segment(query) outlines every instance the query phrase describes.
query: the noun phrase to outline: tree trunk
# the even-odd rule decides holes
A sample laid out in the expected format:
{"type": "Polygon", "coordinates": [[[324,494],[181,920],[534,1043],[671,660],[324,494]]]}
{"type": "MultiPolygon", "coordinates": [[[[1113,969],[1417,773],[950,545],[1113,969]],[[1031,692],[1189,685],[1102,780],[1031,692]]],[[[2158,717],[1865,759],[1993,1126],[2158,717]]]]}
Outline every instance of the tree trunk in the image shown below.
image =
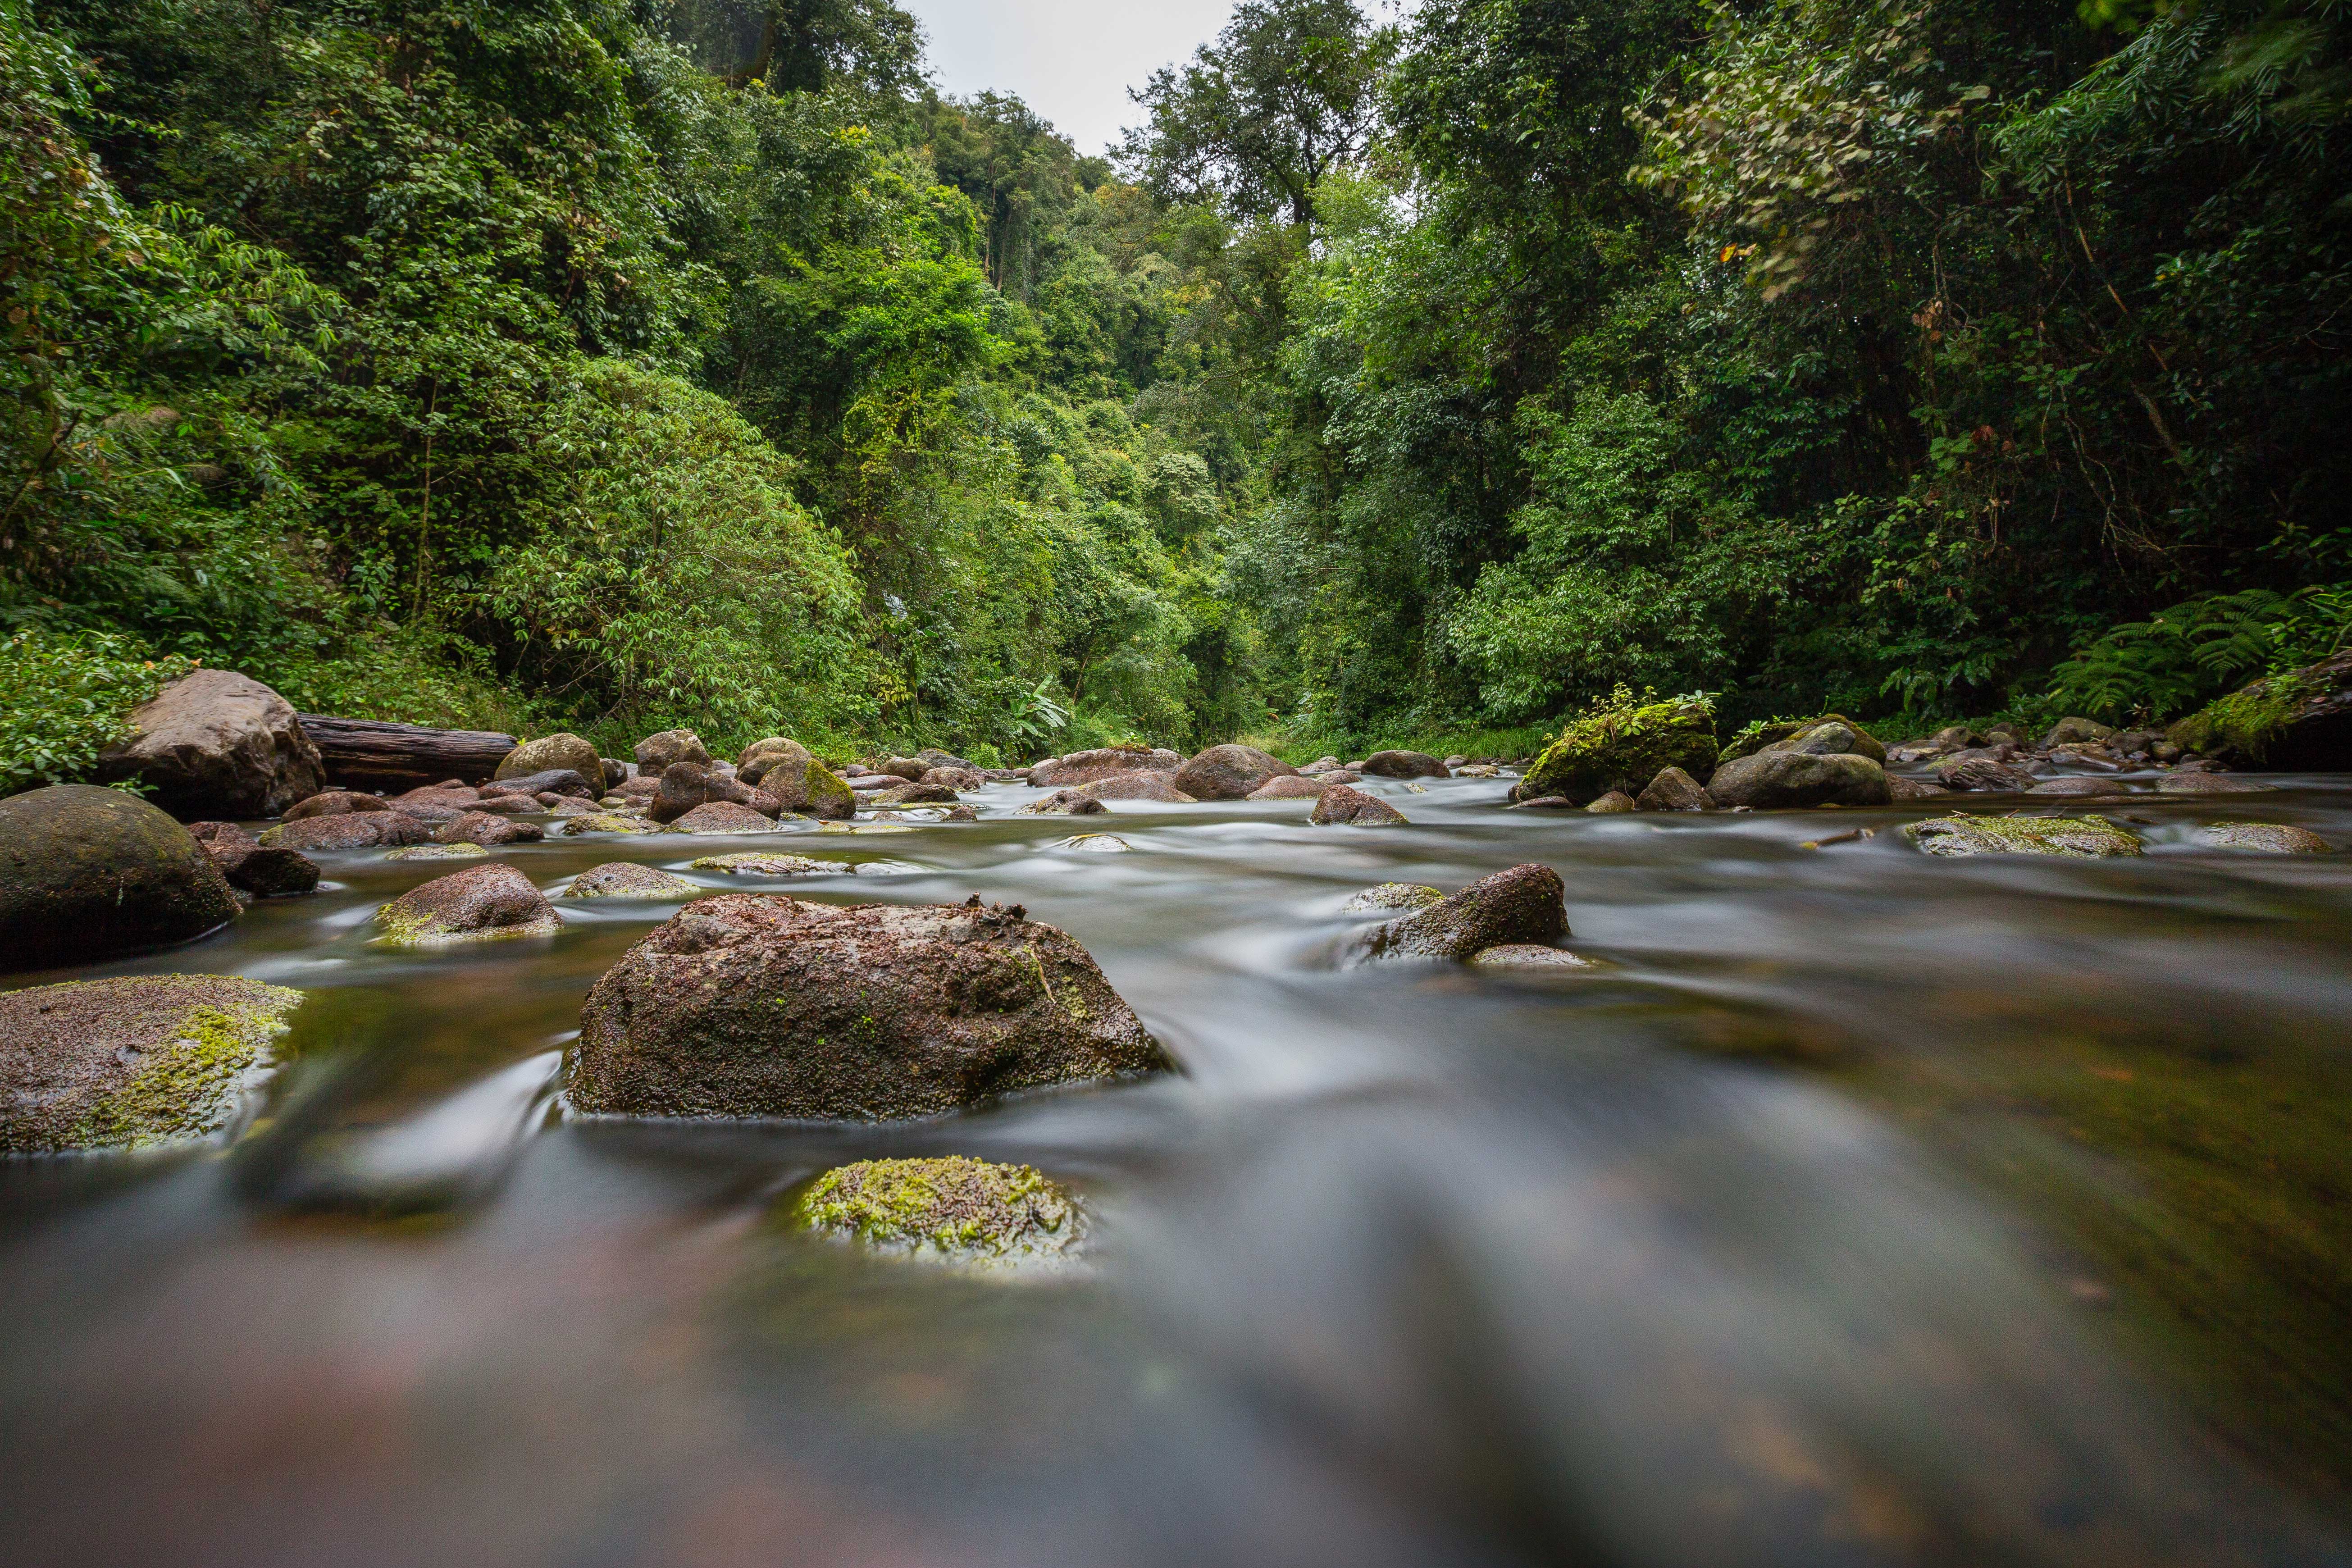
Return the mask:
{"type": "Polygon", "coordinates": [[[514,736],[495,732],[438,730],[404,724],[299,714],[302,730],[319,749],[330,784],[345,788],[403,790],[454,778],[471,784],[487,781],[518,742],[514,736]]]}

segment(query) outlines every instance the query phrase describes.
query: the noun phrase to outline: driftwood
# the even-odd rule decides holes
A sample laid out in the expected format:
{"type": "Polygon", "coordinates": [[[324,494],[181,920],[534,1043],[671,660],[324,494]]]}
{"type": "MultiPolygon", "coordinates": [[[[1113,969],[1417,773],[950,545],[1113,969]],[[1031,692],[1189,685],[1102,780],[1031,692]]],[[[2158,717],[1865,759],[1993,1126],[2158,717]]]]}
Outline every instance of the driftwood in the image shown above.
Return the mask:
{"type": "Polygon", "coordinates": [[[404,724],[299,714],[302,730],[320,751],[329,783],[338,787],[402,790],[453,778],[475,784],[490,779],[502,760],[519,742],[514,736],[495,732],[439,730],[404,724]]]}

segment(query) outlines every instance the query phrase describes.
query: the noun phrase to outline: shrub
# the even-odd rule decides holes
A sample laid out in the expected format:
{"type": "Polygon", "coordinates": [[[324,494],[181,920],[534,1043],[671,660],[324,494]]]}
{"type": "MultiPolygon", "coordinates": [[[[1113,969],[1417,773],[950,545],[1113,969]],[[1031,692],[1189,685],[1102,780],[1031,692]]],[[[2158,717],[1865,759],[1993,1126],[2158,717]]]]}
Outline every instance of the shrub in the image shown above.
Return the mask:
{"type": "Polygon", "coordinates": [[[0,795],[89,777],[101,751],[128,734],[130,712],[153,698],[162,686],[195,668],[193,661],[174,656],[153,659],[124,638],[100,634],[68,636],[26,628],[0,644],[0,795]]]}

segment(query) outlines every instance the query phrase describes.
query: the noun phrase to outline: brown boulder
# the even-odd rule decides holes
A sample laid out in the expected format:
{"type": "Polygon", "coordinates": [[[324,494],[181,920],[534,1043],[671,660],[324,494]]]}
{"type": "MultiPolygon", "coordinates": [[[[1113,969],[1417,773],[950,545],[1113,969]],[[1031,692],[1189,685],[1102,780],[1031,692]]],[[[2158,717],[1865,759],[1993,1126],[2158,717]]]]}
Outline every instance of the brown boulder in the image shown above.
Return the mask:
{"type": "Polygon", "coordinates": [[[1375,752],[1366,758],[1359,770],[1362,774],[1396,779],[1435,778],[1451,777],[1450,771],[1441,760],[1428,754],[1411,751],[1389,750],[1375,752]]]}
{"type": "Polygon", "coordinates": [[[1184,761],[1171,751],[1132,746],[1103,748],[1076,752],[1034,765],[1029,771],[1029,782],[1036,787],[1057,788],[1083,786],[1125,773],[1175,773],[1184,761]]]}
{"type": "MultiPolygon", "coordinates": [[[[1280,776],[1270,780],[1244,798],[1251,800],[1317,799],[1336,784],[1325,779],[1294,774],[1280,776]]],[[[1342,786],[1347,780],[1339,780],[1339,784],[1342,786]]]]}
{"type": "Polygon", "coordinates": [[[423,844],[432,840],[433,829],[429,824],[404,811],[346,814],[282,823],[267,830],[258,840],[263,847],[310,851],[325,851],[423,844]]]}
{"type": "Polygon", "coordinates": [[[649,736],[636,744],[634,753],[640,771],[658,775],[675,763],[687,761],[708,768],[712,761],[712,755],[698,734],[691,730],[675,729],[649,736]]]}
{"type": "Polygon", "coordinates": [[[1060,789],[1050,795],[1020,808],[1020,815],[1085,815],[1106,814],[1108,808],[1099,799],[1087,795],[1076,789],[1060,789]]]}
{"type": "Polygon", "coordinates": [[[433,842],[443,845],[467,843],[484,847],[542,841],[545,833],[541,825],[516,821],[509,816],[479,811],[464,813],[436,829],[431,836],[433,842]]]}
{"type": "Polygon", "coordinates": [[[1160,772],[1139,772],[1115,775],[1078,788],[1075,793],[1082,797],[1098,801],[1127,800],[1190,805],[1193,798],[1174,787],[1171,773],[1160,772]]]}
{"type": "Polygon", "coordinates": [[[236,824],[208,822],[190,825],[189,834],[203,845],[231,885],[260,898],[303,895],[314,891],[321,876],[318,866],[296,850],[283,847],[265,848],[236,824]]]}
{"type": "Polygon", "coordinates": [[[1949,758],[1937,768],[1937,780],[1948,788],[1974,792],[2024,793],[2039,782],[2033,775],[1991,756],[1976,755],[1949,758]]]}
{"type": "Polygon", "coordinates": [[[153,804],[181,817],[246,818],[274,816],[292,804],[320,792],[326,778],[319,752],[304,733],[294,709],[272,689],[233,671],[202,668],[170,683],[130,716],[132,737],[108,749],[99,760],[99,775],[109,782],[136,777],[152,788],[153,804]]]}
{"type": "Polygon", "coordinates": [[[781,767],[794,774],[803,771],[813,759],[805,748],[796,742],[784,737],[769,737],[754,742],[740,754],[736,764],[738,779],[749,785],[761,784],[766,773],[781,767]]]}
{"type": "Polygon", "coordinates": [[[666,832],[692,835],[767,833],[777,830],[774,822],[756,809],[734,801],[715,800],[703,803],[667,823],[666,832]]]}
{"type": "Polygon", "coordinates": [[[240,905],[210,853],[170,816],[126,792],[89,784],[50,785],[0,800],[0,971],[98,962],[118,954],[193,940],[236,919],[240,905]]]}
{"type": "Polygon", "coordinates": [[[1800,751],[1764,750],[1721,764],[1707,783],[1706,793],[1718,805],[1756,809],[1801,808],[1825,805],[1870,805],[1889,804],[1892,796],[1883,768],[1868,757],[1856,753],[1817,754],[1800,751]]]}
{"type": "Polygon", "coordinates": [[[283,819],[288,821],[301,820],[320,816],[394,809],[392,803],[373,795],[344,790],[331,790],[317,794],[297,802],[284,810],[283,819]]]}
{"type": "Polygon", "coordinates": [[[1538,864],[1523,864],[1488,877],[1416,913],[1370,928],[1355,939],[1351,950],[1356,959],[1424,958],[1465,961],[1486,948],[1507,944],[1550,945],[1569,934],[1564,908],[1564,887],[1556,871],[1538,864]]]}
{"type": "Polygon", "coordinates": [[[404,946],[463,939],[551,934],[561,924],[561,917],[528,877],[507,864],[484,864],[428,881],[379,908],[374,915],[384,942],[404,946]]]}
{"type": "Polygon", "coordinates": [[[1589,804],[1583,808],[1589,813],[1608,814],[1635,813],[1640,809],[1635,798],[1621,790],[1612,790],[1589,804]]]}
{"type": "Polygon", "coordinates": [[[1242,800],[1275,777],[1294,775],[1297,771],[1264,752],[1237,743],[1209,747],[1176,769],[1173,786],[1198,800],[1242,800]]]}
{"type": "Polygon", "coordinates": [[[520,743],[499,763],[493,777],[498,780],[525,777],[551,770],[570,770],[584,779],[603,777],[603,759],[593,745],[576,734],[562,732],[520,743]]]}
{"type": "Polygon", "coordinates": [[[1171,1064],[1080,945],[1056,928],[1026,921],[1018,906],[824,906],[776,895],[726,894],[695,901],[632,948],[590,992],[567,1094],[576,1110],[608,1114],[883,1120],[934,1115],[1024,1089],[1168,1068],[1171,1064]]]}
{"type": "Polygon", "coordinates": [[[979,789],[987,782],[979,770],[950,764],[931,767],[916,782],[927,784],[937,785],[958,791],[979,789]]]}
{"type": "Polygon", "coordinates": [[[483,800],[509,795],[537,796],[550,793],[591,801],[597,799],[603,792],[600,776],[593,781],[572,768],[544,770],[531,774],[512,776],[492,781],[480,787],[478,794],[483,800]]]}
{"type": "Polygon", "coordinates": [[[1714,809],[1717,804],[1711,795],[1686,772],[1679,767],[1668,767],[1662,770],[1641,793],[1637,798],[1638,808],[1644,811],[1695,811],[1714,809]]]}
{"type": "Polygon", "coordinates": [[[1327,786],[1318,798],[1309,820],[1316,825],[1343,825],[1363,826],[1381,826],[1406,825],[1409,819],[1384,801],[1342,784],[1327,786]]]}

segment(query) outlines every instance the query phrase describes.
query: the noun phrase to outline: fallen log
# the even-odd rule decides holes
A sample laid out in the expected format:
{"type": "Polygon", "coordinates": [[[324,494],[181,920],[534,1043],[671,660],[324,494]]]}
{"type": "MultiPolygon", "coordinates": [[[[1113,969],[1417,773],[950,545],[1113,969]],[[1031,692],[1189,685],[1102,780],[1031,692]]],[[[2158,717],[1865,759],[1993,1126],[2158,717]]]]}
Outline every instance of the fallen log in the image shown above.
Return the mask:
{"type": "Polygon", "coordinates": [[[405,724],[300,713],[299,723],[320,753],[329,784],[355,789],[403,790],[453,778],[473,784],[487,781],[518,742],[514,736],[497,732],[440,730],[405,724]]]}

